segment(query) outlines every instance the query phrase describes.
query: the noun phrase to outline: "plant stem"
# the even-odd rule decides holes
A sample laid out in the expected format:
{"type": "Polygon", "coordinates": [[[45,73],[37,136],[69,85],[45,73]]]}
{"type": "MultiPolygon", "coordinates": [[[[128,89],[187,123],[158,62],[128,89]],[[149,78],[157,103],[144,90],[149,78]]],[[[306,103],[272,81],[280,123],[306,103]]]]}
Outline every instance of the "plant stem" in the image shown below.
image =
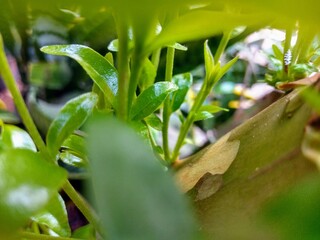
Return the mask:
{"type": "Polygon", "coordinates": [[[127,121],[128,117],[128,105],[129,83],[130,76],[129,65],[129,51],[128,44],[129,46],[128,29],[127,24],[122,20],[120,16],[117,18],[118,32],[119,45],[118,58],[118,62],[119,82],[118,80],[119,88],[118,92],[117,111],[117,115],[121,120],[127,121]]]}
{"type": "Polygon", "coordinates": [[[285,58],[286,54],[289,54],[289,51],[291,47],[292,32],[293,33],[291,28],[286,30],[285,41],[283,55],[283,62],[282,60],[283,68],[283,77],[282,75],[283,80],[287,80],[289,73],[289,65],[291,64],[286,64],[285,58]]]}
{"type": "Polygon", "coordinates": [[[100,235],[103,235],[98,218],[94,212],[94,211],[84,198],[76,191],[70,183],[69,181],[68,181],[64,184],[63,189],[70,198],[75,204],[88,221],[92,224],[94,228],[98,231],[100,235]]]}
{"type": "Polygon", "coordinates": [[[63,237],[59,237],[47,235],[41,234],[37,234],[29,232],[20,232],[19,234],[21,238],[25,239],[34,240],[85,240],[83,239],[75,238],[63,237]]]}
{"type": "MultiPolygon", "coordinates": [[[[210,93],[214,85],[218,80],[219,73],[219,69],[214,69],[215,73],[206,72],[206,76],[204,81],[192,107],[186,119],[183,123],[180,130],[177,142],[176,142],[170,161],[171,165],[175,160],[176,161],[179,156],[181,148],[190,128],[193,123],[197,113],[205,100],[210,93]]],[[[218,67],[217,64],[221,57],[230,39],[232,31],[224,32],[224,33],[214,57],[214,62],[216,66],[212,68],[218,67]]]]}
{"type": "Polygon", "coordinates": [[[156,72],[157,72],[159,64],[161,52],[161,48],[160,48],[156,50],[152,53],[152,55],[151,60],[156,70],[156,72]]]}
{"type": "Polygon", "coordinates": [[[16,107],[25,126],[37,147],[41,153],[45,155],[48,160],[50,158],[49,153],[43,140],[37,129],[35,124],[30,114],[22,96],[18,88],[12,73],[8,62],[6,56],[3,43],[2,35],[0,35],[0,72],[2,76],[4,82],[11,94],[16,107]]]}
{"type": "Polygon", "coordinates": [[[144,59],[142,55],[141,57],[141,46],[136,46],[133,53],[131,64],[131,73],[129,86],[128,97],[128,112],[130,113],[131,108],[133,100],[136,95],[136,92],[142,68],[144,62],[143,61],[144,59]]]}
{"type": "MultiPolygon", "coordinates": [[[[170,100],[169,95],[164,102],[163,113],[163,124],[162,133],[163,145],[164,157],[167,162],[170,162],[169,138],[168,132],[169,128],[169,122],[171,113],[170,104],[170,100]]],[[[167,49],[166,64],[165,81],[171,82],[172,80],[174,61],[174,57],[175,49],[172,47],[168,47],[167,49]]]]}

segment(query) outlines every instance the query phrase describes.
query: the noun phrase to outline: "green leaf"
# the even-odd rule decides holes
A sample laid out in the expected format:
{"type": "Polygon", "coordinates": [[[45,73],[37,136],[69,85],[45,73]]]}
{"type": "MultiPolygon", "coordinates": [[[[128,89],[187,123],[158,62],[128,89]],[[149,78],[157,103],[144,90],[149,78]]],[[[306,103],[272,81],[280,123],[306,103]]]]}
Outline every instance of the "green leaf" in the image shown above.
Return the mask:
{"type": "Polygon", "coordinates": [[[277,198],[270,202],[264,209],[262,217],[265,223],[273,233],[277,233],[279,238],[276,239],[291,240],[298,240],[302,238],[306,240],[320,239],[320,231],[319,233],[320,223],[319,221],[320,217],[320,179],[318,174],[316,174],[299,183],[295,187],[291,188],[287,192],[283,193],[277,198]],[[304,209],[301,211],[297,210],[299,209],[304,209]]]}
{"type": "Polygon", "coordinates": [[[215,64],[214,62],[214,58],[211,51],[209,46],[208,44],[208,40],[206,40],[204,46],[204,53],[205,69],[208,76],[210,75],[215,64]]]}
{"type": "Polygon", "coordinates": [[[305,102],[307,102],[319,115],[320,113],[320,94],[316,89],[312,88],[308,88],[301,92],[301,95],[305,102]]]}
{"type": "Polygon", "coordinates": [[[92,112],[94,107],[97,103],[98,99],[97,95],[93,93],[86,93],[75,98],[67,102],[65,106],[63,107],[58,115],[51,124],[47,134],[46,140],[49,151],[55,156],[64,141],[67,137],[81,126],[92,112]]]}
{"type": "Polygon", "coordinates": [[[73,45],[55,45],[43,47],[40,50],[46,53],[56,55],[67,56],[77,61],[83,68],[92,79],[99,87],[103,92],[110,102],[114,105],[115,97],[117,95],[118,87],[118,77],[116,69],[101,55],[90,48],[86,46],[71,44],[73,45]]]}
{"type": "Polygon", "coordinates": [[[143,65],[142,70],[140,75],[139,84],[141,91],[142,91],[149,87],[154,83],[156,75],[156,69],[152,62],[147,58],[146,58],[143,65]]]}
{"type": "Polygon", "coordinates": [[[62,151],[59,155],[60,160],[66,164],[77,168],[81,168],[88,167],[88,162],[86,158],[82,158],[77,156],[73,151],[68,151],[62,151]]]}
{"type": "Polygon", "coordinates": [[[216,11],[202,10],[192,10],[194,11],[189,11],[185,14],[177,18],[170,22],[165,26],[161,32],[154,40],[149,47],[152,50],[169,44],[173,42],[183,42],[200,39],[207,38],[214,35],[222,33],[224,31],[232,29],[239,26],[252,26],[266,23],[270,18],[267,14],[259,13],[246,14],[242,14],[231,12],[216,11]]]}
{"type": "Polygon", "coordinates": [[[187,47],[183,45],[178,43],[173,43],[175,44],[168,45],[168,46],[173,48],[177,50],[186,51],[189,49],[187,47]]]}
{"type": "Polygon", "coordinates": [[[201,106],[200,111],[206,111],[210,113],[216,113],[222,111],[227,111],[228,113],[229,109],[224,108],[214,105],[203,105],[205,106],[201,106]]]}
{"type": "Polygon", "coordinates": [[[274,53],[274,55],[276,58],[277,59],[282,61],[283,57],[283,54],[279,47],[275,44],[273,44],[272,47],[272,49],[274,53]]]}
{"type": "Polygon", "coordinates": [[[152,113],[158,108],[168,95],[170,93],[177,90],[178,89],[176,85],[170,82],[158,82],[148,88],[139,95],[132,107],[130,114],[130,118],[133,120],[140,120],[146,117],[152,113]]]}
{"type": "Polygon", "coordinates": [[[183,73],[185,74],[181,74],[173,76],[172,81],[172,82],[178,86],[178,90],[173,93],[172,92],[171,105],[171,111],[173,112],[179,109],[181,105],[184,101],[188,91],[192,85],[193,79],[192,74],[190,73],[183,73]]]}
{"type": "Polygon", "coordinates": [[[72,235],[72,238],[76,238],[90,240],[97,240],[96,235],[94,227],[92,225],[88,224],[75,230],[72,235]]]}
{"type": "Polygon", "coordinates": [[[236,62],[239,58],[240,57],[236,56],[222,67],[221,67],[218,75],[217,80],[220,80],[224,75],[236,62]]]}
{"type": "Polygon", "coordinates": [[[22,148],[31,150],[35,152],[37,151],[37,149],[32,139],[28,133],[24,130],[13,125],[5,124],[3,126],[2,124],[1,143],[6,146],[4,147],[15,148],[22,148]]]}
{"type": "Polygon", "coordinates": [[[6,236],[16,233],[18,228],[22,227],[27,222],[28,218],[35,214],[40,210],[44,208],[54,194],[56,194],[59,189],[67,179],[67,174],[65,170],[45,161],[38,152],[36,153],[26,149],[10,149],[0,154],[0,213],[0,239],[7,239],[6,236]]]}
{"type": "Polygon", "coordinates": [[[195,117],[194,121],[200,121],[208,119],[214,117],[214,115],[207,111],[202,111],[198,113],[197,113],[195,117]]]}
{"type": "Polygon", "coordinates": [[[180,240],[196,239],[195,234],[197,228],[185,198],[178,191],[174,183],[174,180],[170,172],[164,170],[158,162],[151,151],[134,131],[123,123],[113,118],[107,118],[104,116],[99,116],[92,119],[88,126],[89,142],[88,140],[89,154],[92,164],[93,188],[103,227],[107,231],[109,239],[132,239],[130,240],[151,239],[155,240],[170,239],[180,240]]]}
{"type": "Polygon", "coordinates": [[[86,151],[85,141],[84,137],[81,136],[77,134],[70,134],[62,144],[61,147],[63,149],[71,151],[79,157],[81,158],[85,158],[87,154],[86,151]]]}
{"type": "Polygon", "coordinates": [[[144,119],[148,126],[149,126],[156,130],[161,131],[163,126],[162,122],[158,116],[154,114],[152,114],[150,115],[144,119]]]}
{"type": "Polygon", "coordinates": [[[65,204],[64,201],[61,196],[57,193],[51,198],[51,199],[45,209],[33,216],[32,215],[31,219],[39,224],[45,225],[46,226],[50,229],[52,230],[60,236],[65,237],[70,237],[71,235],[71,230],[68,221],[68,217],[65,204]]]}

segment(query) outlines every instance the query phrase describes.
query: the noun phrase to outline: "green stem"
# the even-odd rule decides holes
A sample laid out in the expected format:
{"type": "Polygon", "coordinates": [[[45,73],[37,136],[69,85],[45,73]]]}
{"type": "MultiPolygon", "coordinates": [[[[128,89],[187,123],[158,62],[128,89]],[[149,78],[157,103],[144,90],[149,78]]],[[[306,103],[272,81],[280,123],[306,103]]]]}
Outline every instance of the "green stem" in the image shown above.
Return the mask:
{"type": "Polygon", "coordinates": [[[4,82],[11,94],[16,107],[25,126],[33,140],[40,152],[46,156],[46,159],[50,159],[46,146],[30,114],[22,96],[18,88],[12,73],[8,62],[6,56],[3,43],[2,35],[0,35],[0,72],[2,76],[4,82]]]}
{"type": "Polygon", "coordinates": [[[151,60],[156,70],[156,72],[157,72],[160,60],[161,50],[161,48],[160,48],[156,50],[155,50],[152,55],[151,60]]]}
{"type": "Polygon", "coordinates": [[[136,46],[136,48],[134,50],[131,63],[131,73],[129,86],[128,97],[128,111],[130,114],[132,103],[136,95],[136,92],[143,64],[143,59],[144,61],[143,55],[142,57],[140,53],[143,52],[139,49],[142,49],[138,46],[136,46]]]}
{"type": "Polygon", "coordinates": [[[126,24],[120,17],[117,19],[119,46],[118,57],[119,87],[118,93],[117,110],[117,115],[121,120],[127,121],[128,117],[128,106],[129,84],[130,75],[129,64],[129,51],[128,44],[129,46],[128,29],[126,24]]]}
{"type": "Polygon", "coordinates": [[[85,239],[73,238],[63,237],[59,237],[47,235],[41,234],[37,234],[29,232],[20,232],[19,234],[21,238],[31,240],[83,240],[85,239]]]}
{"type": "Polygon", "coordinates": [[[179,158],[180,150],[188,133],[190,128],[193,123],[197,113],[205,100],[207,96],[210,92],[210,89],[206,86],[208,85],[204,82],[202,86],[188,115],[186,119],[181,126],[177,142],[176,143],[170,160],[170,164],[177,160],[178,156],[179,158]]]}
{"type": "Polygon", "coordinates": [[[283,77],[282,75],[283,80],[287,80],[288,79],[289,71],[288,73],[289,66],[290,64],[287,65],[285,59],[286,54],[288,54],[289,49],[290,51],[291,45],[292,33],[293,33],[291,28],[287,30],[286,31],[285,41],[284,45],[283,58],[283,77]]]}
{"type": "Polygon", "coordinates": [[[89,222],[90,223],[92,224],[94,228],[98,231],[100,235],[103,235],[102,228],[101,230],[100,224],[98,218],[94,212],[94,211],[87,202],[73,187],[68,180],[63,187],[63,189],[65,192],[70,198],[89,222]]]}
{"type": "MultiPolygon", "coordinates": [[[[215,73],[206,72],[206,77],[202,86],[188,115],[186,120],[183,123],[180,130],[177,142],[176,142],[170,161],[171,165],[175,160],[176,161],[180,154],[180,150],[193,122],[197,114],[203,103],[207,97],[210,93],[214,85],[218,80],[219,73],[219,69],[214,69],[215,73]]],[[[215,64],[217,64],[221,57],[230,39],[232,31],[224,33],[214,57],[215,64]]],[[[215,67],[219,67],[214,65],[213,70],[215,67]]]]}
{"type": "MultiPolygon", "coordinates": [[[[163,112],[163,124],[162,133],[163,145],[164,157],[167,162],[170,162],[169,138],[168,129],[169,131],[169,122],[171,113],[170,104],[170,99],[168,96],[164,103],[163,112]]],[[[174,61],[174,57],[175,49],[171,47],[168,47],[167,49],[166,64],[165,81],[171,82],[172,80],[174,61]]]]}

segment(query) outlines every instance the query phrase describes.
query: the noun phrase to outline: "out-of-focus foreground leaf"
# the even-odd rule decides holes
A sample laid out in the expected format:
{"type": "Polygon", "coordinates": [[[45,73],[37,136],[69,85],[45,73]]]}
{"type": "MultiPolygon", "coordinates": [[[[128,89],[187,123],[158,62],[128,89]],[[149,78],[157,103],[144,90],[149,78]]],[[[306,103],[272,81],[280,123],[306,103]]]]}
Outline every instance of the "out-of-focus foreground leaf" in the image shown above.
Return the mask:
{"type": "Polygon", "coordinates": [[[150,149],[145,145],[143,141],[134,131],[124,124],[115,119],[98,116],[89,122],[88,130],[89,136],[88,144],[90,157],[92,165],[93,190],[103,226],[107,233],[108,238],[113,239],[160,239],[177,239],[175,240],[197,239],[197,228],[187,203],[176,187],[170,172],[166,172],[160,165],[150,149]]]}
{"type": "Polygon", "coordinates": [[[62,169],[42,159],[39,153],[36,153],[26,149],[11,149],[0,153],[0,213],[0,239],[8,239],[10,235],[17,233],[17,230],[25,224],[30,217],[46,206],[46,205],[67,179],[67,173],[62,169]]]}

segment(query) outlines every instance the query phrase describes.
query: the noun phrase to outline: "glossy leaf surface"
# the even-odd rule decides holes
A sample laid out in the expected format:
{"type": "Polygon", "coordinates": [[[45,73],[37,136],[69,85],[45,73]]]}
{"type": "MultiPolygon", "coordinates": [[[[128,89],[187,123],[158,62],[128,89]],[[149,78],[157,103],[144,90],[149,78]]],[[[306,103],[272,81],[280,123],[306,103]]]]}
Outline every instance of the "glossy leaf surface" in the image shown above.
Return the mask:
{"type": "Polygon", "coordinates": [[[132,107],[131,111],[130,116],[132,120],[138,120],[142,119],[146,117],[152,113],[158,108],[168,95],[170,93],[177,90],[178,89],[176,85],[170,82],[158,82],[148,88],[139,95],[132,107]]]}
{"type": "Polygon", "coordinates": [[[26,149],[11,149],[0,153],[0,209],[0,239],[7,239],[5,236],[15,232],[20,227],[25,224],[29,217],[30,217],[46,206],[46,205],[67,179],[67,173],[62,169],[45,161],[39,154],[26,149]]]}
{"type": "Polygon", "coordinates": [[[188,91],[190,88],[193,82],[193,78],[191,74],[192,73],[183,73],[185,74],[181,74],[173,76],[172,81],[172,82],[178,86],[178,90],[176,91],[172,94],[171,105],[171,111],[173,112],[179,109],[181,105],[184,101],[188,91]]]}
{"type": "Polygon", "coordinates": [[[38,223],[46,226],[50,229],[52,230],[60,236],[65,237],[70,237],[71,233],[71,230],[68,222],[68,218],[66,208],[64,201],[60,195],[56,193],[52,198],[44,210],[43,210],[39,213],[31,217],[32,220],[38,223]]]}
{"type": "Polygon", "coordinates": [[[24,130],[20,128],[13,125],[5,124],[3,126],[2,124],[1,142],[5,147],[14,148],[22,148],[31,150],[35,152],[37,151],[37,149],[32,139],[28,133],[24,130]]]}
{"type": "Polygon", "coordinates": [[[195,117],[194,121],[200,121],[208,119],[214,117],[213,114],[209,113],[211,112],[206,111],[202,111],[198,113],[195,117]]]}
{"type": "Polygon", "coordinates": [[[150,115],[144,119],[148,125],[149,126],[156,130],[161,131],[163,126],[162,122],[159,117],[156,114],[152,114],[150,115]]]}
{"type": "Polygon", "coordinates": [[[71,134],[70,136],[66,138],[61,147],[64,149],[74,152],[77,156],[82,157],[82,158],[86,156],[86,150],[85,141],[84,137],[81,136],[76,134],[71,134]]]}
{"type": "Polygon", "coordinates": [[[100,88],[111,103],[114,103],[114,99],[117,94],[118,88],[118,78],[116,69],[102,56],[87,46],[77,45],[55,45],[43,47],[40,49],[45,53],[70,57],[78,62],[92,79],[100,88]]]}
{"type": "Polygon", "coordinates": [[[59,149],[64,141],[71,133],[79,128],[85,121],[92,112],[94,107],[97,103],[98,99],[97,95],[92,93],[86,93],[75,98],[66,103],[67,104],[63,107],[58,115],[51,124],[46,138],[47,145],[52,154],[56,155],[59,149]]]}
{"type": "Polygon", "coordinates": [[[185,200],[176,188],[172,177],[169,172],[165,172],[151,151],[136,134],[133,130],[117,120],[102,116],[92,119],[88,127],[89,137],[88,145],[89,147],[89,155],[92,162],[92,171],[94,191],[102,223],[108,234],[108,238],[113,239],[151,239],[155,240],[159,239],[173,239],[177,240],[200,239],[195,237],[196,226],[185,200]]]}

